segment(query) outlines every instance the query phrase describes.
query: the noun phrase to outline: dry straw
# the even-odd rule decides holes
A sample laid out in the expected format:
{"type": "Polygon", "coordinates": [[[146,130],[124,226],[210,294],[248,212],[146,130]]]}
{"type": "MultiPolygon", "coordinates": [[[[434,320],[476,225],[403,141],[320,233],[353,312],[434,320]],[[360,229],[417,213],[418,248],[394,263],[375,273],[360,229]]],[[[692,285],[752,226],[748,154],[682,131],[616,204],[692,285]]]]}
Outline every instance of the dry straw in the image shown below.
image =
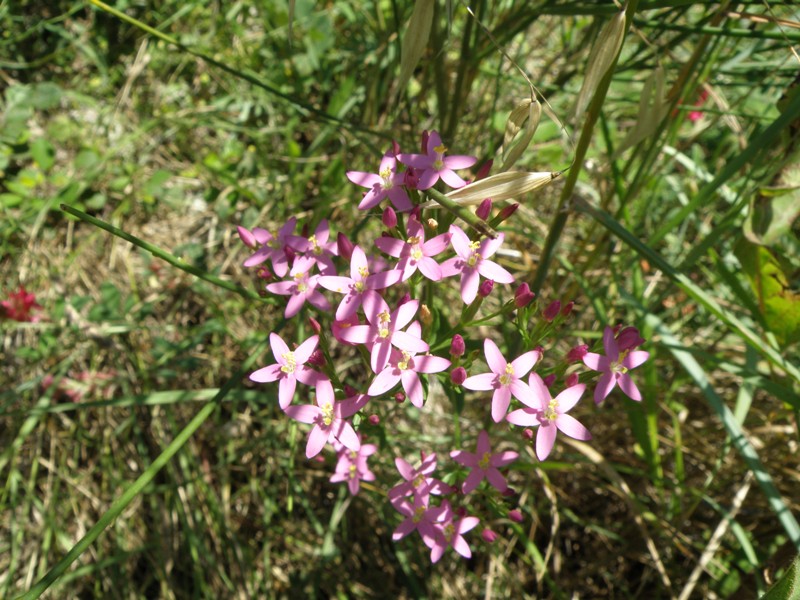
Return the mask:
{"type": "Polygon", "coordinates": [[[580,119],[590,102],[602,79],[614,64],[623,42],[625,31],[626,15],[624,10],[614,16],[604,27],[593,46],[586,73],[576,104],[576,120],[580,119]]]}

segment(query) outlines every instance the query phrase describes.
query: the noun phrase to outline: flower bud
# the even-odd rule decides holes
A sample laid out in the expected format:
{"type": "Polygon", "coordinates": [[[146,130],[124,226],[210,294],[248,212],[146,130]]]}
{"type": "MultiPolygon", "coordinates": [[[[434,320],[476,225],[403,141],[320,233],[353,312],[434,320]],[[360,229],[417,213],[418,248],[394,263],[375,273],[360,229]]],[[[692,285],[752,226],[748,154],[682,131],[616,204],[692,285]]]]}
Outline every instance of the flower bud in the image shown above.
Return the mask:
{"type": "Polygon", "coordinates": [[[512,497],[517,495],[517,494],[516,490],[510,487],[507,487],[506,489],[502,494],[503,497],[512,497]]]}
{"type": "Polygon", "coordinates": [[[568,317],[571,313],[573,309],[574,305],[574,301],[570,301],[562,308],[561,312],[561,316],[564,317],[568,317]]]}
{"type": "Polygon", "coordinates": [[[290,264],[293,263],[296,256],[296,252],[294,249],[287,245],[288,246],[284,246],[283,250],[285,255],[287,259],[290,264]]]}
{"type": "Polygon", "coordinates": [[[568,362],[581,362],[583,358],[587,354],[589,349],[588,345],[584,344],[580,344],[571,349],[568,353],[566,358],[568,362]]]}
{"type": "Polygon", "coordinates": [[[617,334],[616,339],[618,346],[620,352],[633,349],[645,343],[645,340],[641,337],[637,328],[633,327],[626,327],[617,334]]]}
{"type": "Polygon", "coordinates": [[[522,523],[524,519],[523,515],[519,509],[514,509],[508,512],[508,518],[513,521],[517,523],[522,523]]]}
{"type": "Polygon", "coordinates": [[[380,418],[377,414],[373,414],[368,417],[368,419],[369,423],[374,426],[376,426],[380,424],[380,418]]]}
{"type": "Polygon", "coordinates": [[[346,398],[350,398],[357,395],[358,391],[353,387],[347,384],[345,384],[343,389],[346,398]]]}
{"type": "Polygon", "coordinates": [[[309,316],[308,321],[309,325],[312,330],[315,334],[319,335],[320,334],[322,329],[320,323],[314,318],[309,316]]]}
{"type": "Polygon", "coordinates": [[[522,283],[515,292],[515,297],[514,301],[517,308],[522,308],[526,306],[532,302],[536,295],[530,290],[528,283],[522,283]]]}
{"type": "Polygon", "coordinates": [[[399,299],[398,303],[398,307],[401,306],[406,303],[410,302],[411,300],[410,294],[407,292],[399,299]]]}
{"type": "Polygon", "coordinates": [[[451,371],[450,375],[451,381],[454,385],[460,386],[464,382],[467,377],[467,373],[464,367],[457,367],[451,371]]]}
{"type": "Polygon", "coordinates": [[[241,226],[237,226],[237,231],[242,242],[247,246],[251,248],[255,248],[258,244],[254,234],[247,229],[241,226]]]}
{"type": "Polygon", "coordinates": [[[337,247],[339,255],[345,260],[350,261],[353,253],[354,245],[343,233],[339,232],[337,235],[337,247]]]}
{"type": "Polygon", "coordinates": [[[566,379],[566,386],[567,388],[572,387],[578,384],[579,382],[579,377],[578,373],[571,373],[566,379]]]}
{"type": "Polygon", "coordinates": [[[397,224],[397,217],[395,211],[388,205],[384,210],[382,214],[382,221],[383,225],[389,229],[394,228],[397,224]]]}
{"type": "Polygon", "coordinates": [[[501,210],[496,219],[495,225],[503,222],[512,216],[516,212],[519,207],[519,203],[513,203],[506,206],[501,210]]]}
{"type": "Polygon", "coordinates": [[[465,352],[465,342],[463,338],[460,334],[455,334],[452,339],[450,349],[450,353],[451,357],[458,357],[462,356],[465,352]]]}
{"type": "Polygon", "coordinates": [[[267,280],[272,279],[273,275],[270,271],[266,266],[260,266],[257,271],[257,276],[262,279],[267,280]]]}
{"type": "Polygon", "coordinates": [[[478,292],[479,297],[484,298],[488,297],[491,293],[493,289],[494,285],[494,280],[488,279],[482,282],[479,287],[478,292]]]}
{"type": "Polygon", "coordinates": [[[561,305],[560,301],[557,300],[552,302],[545,308],[543,312],[543,316],[546,321],[551,322],[557,317],[560,311],[561,305]]]}
{"type": "Polygon", "coordinates": [[[392,147],[391,151],[394,156],[395,156],[401,153],[401,149],[399,144],[396,140],[392,140],[392,147]]]}
{"type": "Polygon", "coordinates": [[[423,154],[427,154],[427,146],[429,137],[429,133],[427,130],[423,130],[422,134],[421,135],[421,142],[420,147],[422,155],[423,154]]]}
{"type": "Polygon", "coordinates": [[[416,170],[412,167],[408,167],[404,174],[404,185],[408,188],[413,190],[417,189],[417,187],[419,180],[419,175],[416,170]]]}
{"type": "Polygon", "coordinates": [[[322,367],[326,364],[325,358],[323,352],[318,348],[313,351],[309,357],[308,362],[313,365],[317,366],[322,367]]]}
{"type": "Polygon", "coordinates": [[[490,529],[486,528],[481,532],[482,539],[487,543],[491,544],[495,542],[498,536],[495,532],[490,529]]]}
{"type": "Polygon", "coordinates": [[[486,198],[480,203],[475,212],[476,216],[485,221],[489,218],[491,212],[492,206],[492,201],[490,198],[486,198]]]}
{"type": "Polygon", "coordinates": [[[529,440],[533,439],[534,434],[532,429],[530,428],[525,428],[522,432],[522,436],[524,439],[529,440]]]}
{"type": "Polygon", "coordinates": [[[546,387],[549,388],[553,385],[554,381],[555,383],[556,375],[555,374],[550,374],[543,378],[543,382],[546,387]]]}
{"type": "Polygon", "coordinates": [[[405,394],[402,392],[396,392],[394,396],[395,401],[399,404],[400,403],[404,402],[406,398],[405,394]]]}
{"type": "Polygon", "coordinates": [[[428,218],[426,221],[426,225],[430,230],[435,231],[438,229],[438,221],[432,218],[428,218]]]}
{"type": "Polygon", "coordinates": [[[479,168],[473,180],[473,181],[477,181],[483,179],[488,176],[493,164],[493,160],[489,159],[479,168]]]}
{"type": "Polygon", "coordinates": [[[421,304],[419,311],[419,318],[423,325],[427,327],[431,325],[433,321],[433,317],[431,312],[429,308],[426,304],[421,304]]]}

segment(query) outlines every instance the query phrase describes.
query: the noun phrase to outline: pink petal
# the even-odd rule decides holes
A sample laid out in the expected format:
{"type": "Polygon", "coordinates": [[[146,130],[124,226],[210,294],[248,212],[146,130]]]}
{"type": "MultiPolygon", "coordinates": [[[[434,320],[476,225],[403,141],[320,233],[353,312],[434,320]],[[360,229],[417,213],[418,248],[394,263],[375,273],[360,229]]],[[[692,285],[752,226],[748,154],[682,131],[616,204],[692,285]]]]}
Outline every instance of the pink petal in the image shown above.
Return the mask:
{"type": "Polygon", "coordinates": [[[415,477],[416,473],[414,468],[406,461],[398,456],[395,460],[395,465],[398,471],[405,480],[408,481],[415,477]]]}
{"type": "Polygon", "coordinates": [[[623,360],[621,364],[627,368],[630,369],[636,368],[648,360],[649,356],[649,352],[643,351],[631,351],[623,360]]]}
{"type": "Polygon", "coordinates": [[[318,280],[318,284],[326,289],[337,293],[346,294],[350,293],[351,286],[355,283],[354,280],[348,277],[338,276],[321,276],[318,280]]]}
{"type": "Polygon", "coordinates": [[[340,328],[339,337],[343,340],[352,344],[365,344],[370,338],[370,334],[371,328],[366,325],[355,325],[353,326],[340,328]]]}
{"type": "Polygon", "coordinates": [[[296,284],[293,280],[288,281],[282,281],[268,284],[266,288],[270,293],[281,295],[288,295],[294,293],[292,291],[296,284]]]}
{"type": "Polygon", "coordinates": [[[462,258],[458,257],[453,257],[443,262],[440,266],[441,272],[443,277],[449,277],[457,275],[462,273],[462,267],[464,263],[462,258]]]}
{"type": "Polygon", "coordinates": [[[451,225],[449,231],[451,235],[451,239],[450,241],[456,253],[463,259],[467,259],[472,254],[472,250],[470,247],[470,239],[464,231],[455,225],[451,225]]]}
{"type": "Polygon", "coordinates": [[[513,367],[515,376],[521,378],[525,376],[533,367],[540,357],[540,353],[534,350],[525,353],[517,358],[511,363],[513,367]]]}
{"type": "Polygon", "coordinates": [[[365,282],[367,288],[366,293],[372,290],[379,290],[396,284],[401,281],[402,276],[402,272],[398,270],[390,270],[370,275],[365,282]]]}
{"type": "Polygon", "coordinates": [[[456,451],[451,451],[450,456],[455,462],[464,466],[472,467],[476,467],[478,463],[478,459],[477,454],[465,451],[458,450],[456,451]]]}
{"type": "Polygon", "coordinates": [[[416,529],[416,525],[412,518],[407,518],[395,529],[392,535],[393,541],[397,541],[403,538],[412,532],[416,529]]]}
{"type": "Polygon", "coordinates": [[[479,276],[477,271],[472,268],[464,268],[461,283],[461,296],[465,304],[471,304],[476,298],[479,285],[479,276]]]}
{"type": "Polygon", "coordinates": [[[604,330],[603,339],[603,344],[605,352],[611,363],[617,362],[619,355],[618,345],[614,337],[613,331],[610,327],[606,326],[604,330]]]}
{"type": "Polygon", "coordinates": [[[507,466],[518,459],[519,455],[516,451],[505,451],[500,453],[493,455],[489,463],[496,468],[507,466]]]}
{"type": "Polygon", "coordinates": [[[321,414],[321,410],[317,407],[312,405],[301,405],[299,406],[290,406],[285,409],[285,412],[288,417],[299,422],[310,424],[315,422],[316,418],[321,414]]]}
{"type": "Polygon", "coordinates": [[[481,471],[477,469],[471,471],[466,479],[463,484],[462,489],[462,494],[468,494],[474,490],[480,484],[484,477],[481,471]]]}
{"type": "Polygon", "coordinates": [[[390,313],[389,307],[380,295],[375,294],[373,295],[365,296],[363,302],[365,314],[368,320],[372,324],[377,324],[379,320],[379,314],[383,312],[390,313]]]}
{"type": "Polygon", "coordinates": [[[407,243],[396,238],[386,237],[380,237],[375,240],[375,245],[381,250],[387,254],[396,258],[400,257],[404,248],[408,247],[407,243]]]}
{"type": "Polygon", "coordinates": [[[481,430],[478,436],[476,447],[476,455],[482,456],[491,450],[490,443],[489,435],[485,430],[481,430]]]}
{"type": "Polygon", "coordinates": [[[296,380],[294,376],[280,379],[279,384],[279,405],[282,410],[285,410],[292,402],[296,387],[296,380]]]}
{"type": "Polygon", "coordinates": [[[415,370],[419,373],[437,373],[443,371],[448,368],[451,364],[450,360],[435,356],[429,356],[425,355],[425,356],[414,357],[413,361],[414,361],[415,370]]]}
{"type": "Polygon", "coordinates": [[[396,309],[396,312],[392,319],[395,330],[404,328],[413,319],[417,312],[419,305],[419,300],[412,300],[405,303],[396,309]]]}
{"type": "Polygon", "coordinates": [[[381,371],[372,382],[367,392],[368,396],[378,396],[387,392],[395,386],[400,381],[400,377],[396,369],[392,367],[388,367],[381,371]]]}
{"type": "Polygon", "coordinates": [[[401,373],[401,379],[403,387],[412,405],[418,408],[422,408],[424,400],[423,395],[423,389],[418,375],[412,371],[406,370],[401,373]]]}
{"type": "Polygon", "coordinates": [[[362,304],[363,299],[361,294],[351,292],[344,297],[338,306],[335,315],[335,319],[338,321],[345,321],[356,314],[358,309],[362,304]]]}
{"type": "Polygon", "coordinates": [[[392,203],[399,212],[405,212],[411,210],[413,206],[404,188],[397,185],[388,190],[388,195],[392,203]]]}
{"type": "Polygon", "coordinates": [[[484,238],[481,243],[479,250],[479,254],[483,259],[487,259],[496,253],[504,241],[504,234],[500,233],[496,238],[484,238]]]}
{"type": "Polygon", "coordinates": [[[608,358],[596,353],[589,352],[582,359],[586,366],[596,371],[608,371],[610,368],[610,362],[608,358]]]}
{"type": "Polygon", "coordinates": [[[305,297],[298,295],[292,295],[288,300],[284,315],[286,319],[288,319],[296,315],[300,310],[305,302],[305,297]]]}
{"type": "Polygon", "coordinates": [[[459,534],[463,534],[468,532],[475,528],[481,521],[476,517],[465,517],[460,520],[457,526],[457,530],[459,534]]]}
{"type": "Polygon", "coordinates": [[[530,376],[528,381],[530,389],[534,397],[539,403],[538,407],[534,406],[533,408],[538,408],[542,410],[547,407],[552,398],[549,391],[545,385],[541,377],[536,373],[532,373],[530,376]]]}
{"type": "Polygon", "coordinates": [[[329,431],[321,428],[321,427],[317,425],[312,428],[306,446],[306,458],[312,458],[320,453],[320,452],[327,442],[329,437],[329,431]]]}
{"type": "Polygon", "coordinates": [[[276,381],[280,377],[282,373],[280,364],[275,364],[259,369],[251,374],[250,373],[249,379],[255,382],[263,383],[276,381]]]}
{"type": "Polygon", "coordinates": [[[478,272],[484,277],[492,280],[498,283],[502,283],[507,284],[512,283],[516,280],[511,273],[496,263],[490,260],[483,259],[478,262],[477,267],[478,272]]]}
{"type": "Polygon", "coordinates": [[[255,253],[245,260],[242,264],[246,267],[251,267],[256,266],[263,263],[269,256],[270,252],[270,248],[259,248],[255,253]]]}
{"type": "Polygon", "coordinates": [[[540,409],[541,407],[538,400],[534,395],[530,387],[520,380],[515,379],[509,384],[510,393],[524,404],[535,409],[540,409]]]}
{"type": "Polygon", "coordinates": [[[594,393],[594,400],[596,404],[601,403],[611,392],[615,386],[616,380],[612,372],[604,372],[597,382],[594,393]]]}
{"type": "Polygon", "coordinates": [[[435,256],[446,250],[450,243],[451,235],[450,233],[445,233],[439,235],[424,243],[423,248],[425,255],[430,257],[435,256]]]}
{"type": "Polygon", "coordinates": [[[426,190],[433,186],[439,179],[439,173],[434,170],[431,169],[423,171],[421,175],[417,184],[417,189],[422,190],[426,190]]]}
{"type": "Polygon", "coordinates": [[[427,154],[431,156],[435,155],[435,148],[443,145],[439,132],[433,129],[429,134],[426,147],[427,154]]]}
{"type": "Polygon", "coordinates": [[[388,363],[389,355],[390,357],[391,345],[385,340],[381,340],[373,345],[371,352],[371,359],[370,363],[371,367],[375,373],[380,373],[385,368],[388,363]]]}
{"type": "Polygon", "coordinates": [[[303,364],[307,361],[318,344],[319,338],[317,335],[313,335],[308,339],[298,346],[294,352],[296,362],[299,364],[303,364]]]}
{"type": "Polygon", "coordinates": [[[440,178],[449,186],[456,189],[466,186],[466,181],[459,176],[453,171],[448,168],[444,168],[438,172],[440,178]]]}
{"type": "Polygon", "coordinates": [[[508,484],[502,474],[495,468],[491,468],[486,472],[486,477],[490,484],[501,493],[505,492],[508,488],[508,484]]]}
{"type": "Polygon", "coordinates": [[[493,420],[497,423],[501,422],[505,417],[510,403],[511,395],[510,390],[505,385],[495,390],[492,401],[491,412],[493,420]]]}
{"type": "Polygon", "coordinates": [[[424,276],[432,281],[439,281],[443,277],[440,265],[431,258],[427,257],[424,257],[416,263],[419,270],[424,276]]]}
{"type": "Polygon", "coordinates": [[[396,347],[409,352],[426,352],[430,349],[427,343],[415,336],[403,331],[396,331],[392,334],[391,343],[396,347]]]}
{"type": "Polygon", "coordinates": [[[381,184],[382,178],[377,174],[355,171],[350,171],[346,172],[347,178],[352,182],[366,188],[370,188],[376,184],[381,184]]]}
{"type": "Polygon", "coordinates": [[[539,428],[536,439],[536,452],[537,458],[541,461],[545,461],[552,449],[556,438],[557,430],[556,425],[551,423],[550,425],[544,425],[539,428]]]}
{"type": "Polygon", "coordinates": [[[462,383],[462,386],[468,389],[476,391],[486,391],[494,389],[497,376],[493,373],[485,373],[469,377],[462,383]]]}
{"type": "Polygon", "coordinates": [[[331,310],[331,306],[328,300],[317,290],[313,290],[311,293],[306,296],[307,301],[314,306],[319,309],[325,312],[329,312],[331,310]]]}
{"type": "Polygon", "coordinates": [[[513,411],[506,416],[506,421],[514,425],[529,427],[540,425],[540,422],[538,418],[538,412],[528,408],[521,409],[518,409],[513,411]]]}
{"type": "Polygon", "coordinates": [[[348,448],[355,451],[360,450],[360,441],[355,431],[348,421],[342,421],[340,427],[340,431],[338,432],[337,439],[348,448]]]}
{"type": "Polygon", "coordinates": [[[619,375],[618,382],[623,392],[630,398],[635,401],[641,401],[642,397],[640,392],[630,376],[626,373],[619,375]]]}
{"type": "Polygon", "coordinates": [[[564,414],[560,414],[555,421],[557,428],[570,437],[580,440],[585,441],[592,439],[590,432],[579,422],[575,418],[570,415],[564,414]]]}
{"type": "Polygon", "coordinates": [[[397,160],[408,166],[421,169],[427,168],[432,162],[428,156],[420,154],[410,154],[402,153],[397,155],[397,160]]]}
{"type": "Polygon", "coordinates": [[[484,343],[484,351],[487,364],[492,372],[497,375],[501,375],[505,374],[507,365],[508,363],[496,344],[491,339],[487,338],[484,343]]]}
{"type": "Polygon", "coordinates": [[[575,406],[584,392],[586,387],[585,384],[579,384],[567,388],[557,395],[556,400],[558,403],[558,413],[565,413],[575,406]]]}

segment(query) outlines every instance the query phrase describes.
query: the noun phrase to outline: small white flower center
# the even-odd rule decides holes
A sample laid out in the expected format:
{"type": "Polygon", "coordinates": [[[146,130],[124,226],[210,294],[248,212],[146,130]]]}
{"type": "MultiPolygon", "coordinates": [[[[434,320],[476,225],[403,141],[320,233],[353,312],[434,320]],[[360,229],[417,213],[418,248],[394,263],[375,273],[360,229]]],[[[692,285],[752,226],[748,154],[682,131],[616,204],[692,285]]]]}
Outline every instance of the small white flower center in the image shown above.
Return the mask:
{"type": "Polygon", "coordinates": [[[393,188],[392,175],[392,170],[388,167],[387,167],[378,172],[382,180],[381,185],[382,190],[389,190],[393,188]]]}

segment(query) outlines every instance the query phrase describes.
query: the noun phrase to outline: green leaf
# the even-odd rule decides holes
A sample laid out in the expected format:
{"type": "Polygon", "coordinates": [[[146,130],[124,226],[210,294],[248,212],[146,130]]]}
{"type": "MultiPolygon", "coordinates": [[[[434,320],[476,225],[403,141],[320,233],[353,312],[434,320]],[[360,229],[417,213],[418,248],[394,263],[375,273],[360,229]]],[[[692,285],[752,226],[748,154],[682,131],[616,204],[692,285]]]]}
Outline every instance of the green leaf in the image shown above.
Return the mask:
{"type": "Polygon", "coordinates": [[[760,309],[767,327],[773,332],[781,344],[786,345],[800,341],[800,293],[792,289],[789,280],[776,256],[767,248],[742,239],[737,245],[735,252],[741,263],[744,271],[758,299],[760,309]]]}
{"type": "Polygon", "coordinates": [[[53,165],[55,161],[55,149],[53,146],[47,139],[39,138],[32,142],[30,148],[30,153],[32,158],[43,171],[48,171],[53,165]]]}
{"type": "Polygon", "coordinates": [[[61,97],[61,90],[58,85],[50,82],[44,82],[35,85],[31,92],[30,100],[35,109],[45,110],[54,108],[59,104],[61,97]]]}
{"type": "Polygon", "coordinates": [[[761,600],[796,600],[800,599],[800,557],[799,555],[777,583],[762,596],[761,600]]]}
{"type": "Polygon", "coordinates": [[[774,245],[781,237],[790,232],[792,225],[800,214],[800,165],[792,165],[783,172],[777,186],[762,190],[761,196],[751,204],[749,213],[744,224],[744,232],[747,238],[754,243],[769,246],[774,245]]]}

